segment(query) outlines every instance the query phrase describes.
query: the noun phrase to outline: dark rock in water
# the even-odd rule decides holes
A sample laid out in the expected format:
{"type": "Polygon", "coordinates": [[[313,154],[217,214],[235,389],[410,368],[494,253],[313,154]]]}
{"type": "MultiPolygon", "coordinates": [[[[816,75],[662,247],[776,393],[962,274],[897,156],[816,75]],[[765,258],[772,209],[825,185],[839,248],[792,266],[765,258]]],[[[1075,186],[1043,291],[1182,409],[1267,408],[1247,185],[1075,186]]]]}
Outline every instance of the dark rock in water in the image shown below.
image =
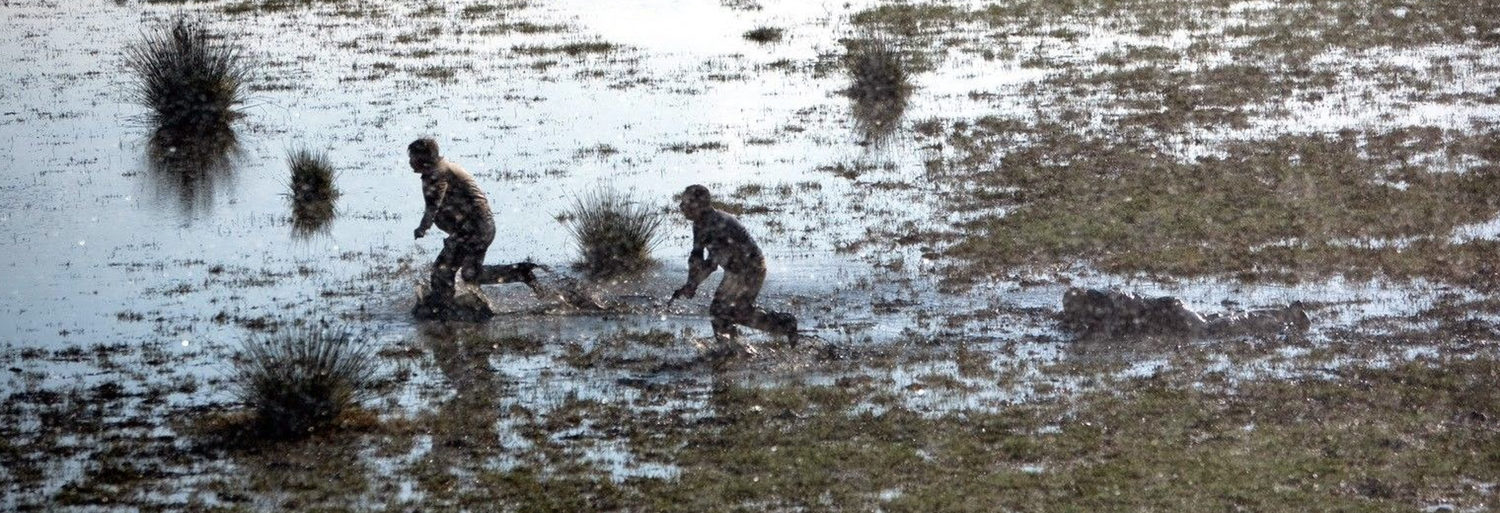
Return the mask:
{"type": "Polygon", "coordinates": [[[1167,296],[1150,298],[1130,293],[1092,289],[1070,288],[1064,295],[1062,312],[1060,316],[1064,329],[1082,336],[1102,335],[1115,336],[1138,334],[1188,334],[1200,328],[1204,323],[1202,317],[1186,308],[1179,299],[1167,296]]]}
{"type": "Polygon", "coordinates": [[[1109,290],[1071,288],[1064,293],[1063,308],[1059,318],[1064,329],[1083,337],[1100,335],[1112,337],[1130,335],[1205,335],[1214,336],[1287,333],[1304,331],[1310,327],[1311,322],[1302,304],[1296,301],[1286,308],[1257,310],[1230,314],[1216,314],[1205,317],[1185,307],[1179,299],[1170,296],[1146,297],[1131,293],[1109,290]]]}

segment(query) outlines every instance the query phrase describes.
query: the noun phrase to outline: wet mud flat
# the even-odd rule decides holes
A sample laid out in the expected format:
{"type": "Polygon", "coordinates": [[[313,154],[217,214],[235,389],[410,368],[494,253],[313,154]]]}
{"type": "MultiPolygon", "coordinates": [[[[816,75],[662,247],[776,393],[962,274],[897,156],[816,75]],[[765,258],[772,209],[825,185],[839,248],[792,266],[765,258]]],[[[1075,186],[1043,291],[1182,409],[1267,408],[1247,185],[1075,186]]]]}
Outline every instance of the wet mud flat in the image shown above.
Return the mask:
{"type": "Polygon", "coordinates": [[[0,510],[810,510],[1333,509],[1478,511],[1493,505],[1498,462],[1494,282],[1497,51],[1487,6],[1189,1],[1167,10],[1154,3],[1038,2],[883,3],[739,2],[678,6],[690,23],[629,3],[556,2],[252,2],[7,4],[5,112],[0,127],[11,148],[4,189],[5,264],[14,279],[1,302],[0,510]],[[491,194],[502,233],[490,260],[565,262],[575,249],[550,216],[577,191],[603,186],[632,190],[671,215],[670,195],[689,183],[706,182],[760,239],[772,266],[763,301],[796,312],[815,338],[795,348],[756,334],[738,358],[710,358],[705,299],[664,306],[685,273],[686,227],[669,221],[657,268],[628,282],[601,286],[616,307],[592,313],[537,299],[518,285],[483,290],[502,313],[488,324],[415,323],[405,313],[436,249],[408,241],[419,199],[399,149],[420,135],[438,135],[491,194]],[[263,66],[229,166],[206,182],[164,181],[143,161],[145,137],[112,59],[145,25],[187,11],[244,44],[263,66]],[[270,441],[251,436],[229,372],[245,341],[327,321],[351,326],[376,350],[375,397],[302,441],[270,441]],[[1305,333],[1071,340],[1052,318],[1070,285],[1174,296],[1203,314],[1307,303],[1313,324],[1305,333]],[[282,159],[288,146],[328,147],[343,192],[330,228],[305,235],[289,216],[282,159]],[[905,96],[871,109],[850,98],[843,64],[855,38],[886,40],[911,68],[905,96]],[[769,43],[744,36],[762,26],[782,29],[769,43]]]}

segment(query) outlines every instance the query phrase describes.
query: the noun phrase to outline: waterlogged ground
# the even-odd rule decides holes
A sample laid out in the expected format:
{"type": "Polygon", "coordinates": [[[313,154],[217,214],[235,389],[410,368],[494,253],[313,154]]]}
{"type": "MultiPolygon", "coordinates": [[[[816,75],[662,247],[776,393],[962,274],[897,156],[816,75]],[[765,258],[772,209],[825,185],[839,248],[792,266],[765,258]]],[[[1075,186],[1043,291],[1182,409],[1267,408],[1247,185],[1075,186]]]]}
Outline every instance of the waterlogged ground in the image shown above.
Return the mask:
{"type": "Polygon", "coordinates": [[[62,3],[24,0],[1,5],[0,137],[3,159],[0,306],[0,510],[159,510],[1133,510],[1156,509],[1479,511],[1493,506],[1500,469],[1496,277],[1500,70],[1495,6],[1482,3],[1167,2],[476,2],[250,1],[62,3]],[[656,269],[626,283],[600,284],[609,312],[582,313],[518,287],[485,290],[505,314],[485,325],[416,325],[406,313],[439,239],[410,240],[422,200],[402,150],[418,136],[436,136],[448,156],[474,172],[491,197],[500,230],[491,261],[535,260],[565,269],[576,253],[558,217],[576,197],[600,187],[626,191],[669,215],[656,269]],[[144,31],[183,13],[243,46],[256,67],[230,166],[191,184],[147,164],[143,110],[130,102],[122,51],[144,31]],[[223,436],[243,415],[225,378],[241,342],[295,325],[328,321],[359,331],[381,360],[380,398],[309,441],[268,444],[223,436]],[[706,298],[664,305],[685,275],[688,224],[672,215],[670,196],[689,183],[707,183],[758,237],[771,265],[763,303],[796,313],[816,339],[794,349],[755,334],[741,358],[707,360],[706,298]],[[1067,286],[1110,287],[1178,297],[1205,314],[1305,301],[1315,322],[1307,334],[1266,333],[1224,340],[1156,339],[1069,341],[1051,319],[1067,286]],[[888,40],[911,64],[913,91],[892,124],[854,117],[840,58],[851,37],[888,40]],[[338,171],[338,216],[323,232],[298,234],[289,216],[287,151],[301,147],[326,150],[338,171]],[[760,44],[742,35],[761,26],[782,29],[780,40],[760,44]]]}

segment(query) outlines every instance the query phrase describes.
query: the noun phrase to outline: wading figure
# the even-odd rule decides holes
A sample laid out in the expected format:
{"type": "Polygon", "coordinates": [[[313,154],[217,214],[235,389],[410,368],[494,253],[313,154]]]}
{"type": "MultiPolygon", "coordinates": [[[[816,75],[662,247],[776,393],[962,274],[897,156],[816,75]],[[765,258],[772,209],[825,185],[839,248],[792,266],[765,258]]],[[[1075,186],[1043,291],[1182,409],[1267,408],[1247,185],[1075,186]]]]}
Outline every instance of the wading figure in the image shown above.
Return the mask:
{"type": "Polygon", "coordinates": [[[702,185],[691,185],[681,193],[679,206],[683,215],[693,223],[693,247],[688,258],[688,282],[673,293],[672,299],[694,297],[698,285],[721,266],[725,273],[710,305],[713,329],[716,339],[731,339],[737,336],[737,324],[772,333],[784,334],[793,347],[797,341],[797,320],[789,313],[769,312],[754,305],[764,282],[766,270],[763,254],[744,227],[731,214],[712,208],[710,191],[702,185]]]}
{"type": "MultiPolygon", "coordinates": [[[[432,268],[430,290],[412,312],[419,318],[452,318],[458,313],[454,305],[455,274],[460,274],[466,283],[493,284],[512,282],[533,283],[535,279],[532,272],[536,265],[528,262],[506,265],[483,265],[485,255],[495,236],[495,226],[487,198],[471,175],[459,166],[445,159],[440,155],[437,143],[432,138],[421,138],[408,145],[409,162],[414,172],[420,174],[425,205],[424,214],[413,235],[420,240],[434,224],[448,235],[432,268]]],[[[477,315],[485,318],[493,313],[485,309],[477,315]]]]}
{"type": "Polygon", "coordinates": [[[1167,296],[1150,298],[1131,293],[1108,290],[1071,288],[1064,293],[1061,319],[1064,328],[1083,337],[1098,335],[1113,336],[1141,334],[1211,336],[1222,336],[1236,334],[1267,334],[1301,332],[1310,327],[1310,321],[1301,302],[1295,302],[1286,308],[1257,310],[1231,314],[1214,314],[1206,317],[1190,310],[1177,298],[1167,296]]]}

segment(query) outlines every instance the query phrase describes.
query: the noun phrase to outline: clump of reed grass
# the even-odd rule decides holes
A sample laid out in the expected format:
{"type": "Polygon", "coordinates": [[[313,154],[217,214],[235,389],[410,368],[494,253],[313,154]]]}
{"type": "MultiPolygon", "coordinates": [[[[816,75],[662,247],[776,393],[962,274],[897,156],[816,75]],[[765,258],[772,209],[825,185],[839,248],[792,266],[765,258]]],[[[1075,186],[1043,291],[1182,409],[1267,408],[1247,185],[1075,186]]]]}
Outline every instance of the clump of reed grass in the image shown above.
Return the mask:
{"type": "Polygon", "coordinates": [[[853,114],[857,125],[874,140],[883,140],[892,133],[905,109],[908,98],[913,88],[910,82],[909,66],[892,38],[881,36],[868,36],[846,42],[847,51],[842,61],[850,78],[850,86],[843,92],[853,100],[853,114]]]}
{"type": "Polygon", "coordinates": [[[238,108],[245,100],[246,83],[250,69],[240,47],[223,41],[198,22],[179,17],[169,25],[146,33],[143,40],[127,49],[126,64],[136,77],[134,99],[150,109],[148,120],[157,130],[179,133],[214,133],[228,129],[230,123],[242,116],[238,108]]]}
{"type": "Polygon", "coordinates": [[[248,341],[234,365],[233,381],[237,398],[253,412],[255,431],[262,436],[275,439],[290,439],[303,437],[329,426],[342,415],[358,408],[362,402],[373,397],[377,362],[372,348],[358,341],[352,332],[343,328],[322,325],[311,327],[300,327],[248,341]]]}
{"type": "Polygon", "coordinates": [[[288,151],[287,162],[291,172],[291,196],[294,202],[300,203],[315,202],[331,202],[341,194],[335,184],[334,169],[326,153],[313,151],[305,148],[288,151]]]}
{"type": "Polygon", "coordinates": [[[870,36],[846,42],[847,50],[843,60],[851,81],[844,93],[857,102],[868,103],[904,102],[912,89],[908,67],[895,42],[888,37],[870,36]]]}
{"type": "Polygon", "coordinates": [[[341,194],[335,183],[335,174],[334,169],[326,153],[302,148],[288,151],[287,162],[291,175],[289,195],[292,201],[292,221],[294,229],[298,234],[311,234],[324,229],[335,215],[335,201],[341,194]]]}
{"type": "Polygon", "coordinates": [[[573,207],[560,217],[574,237],[582,256],[576,267],[595,277],[609,277],[644,269],[652,263],[651,251],[659,241],[659,230],[662,220],[658,213],[627,195],[610,190],[599,190],[575,199],[573,207]]]}

